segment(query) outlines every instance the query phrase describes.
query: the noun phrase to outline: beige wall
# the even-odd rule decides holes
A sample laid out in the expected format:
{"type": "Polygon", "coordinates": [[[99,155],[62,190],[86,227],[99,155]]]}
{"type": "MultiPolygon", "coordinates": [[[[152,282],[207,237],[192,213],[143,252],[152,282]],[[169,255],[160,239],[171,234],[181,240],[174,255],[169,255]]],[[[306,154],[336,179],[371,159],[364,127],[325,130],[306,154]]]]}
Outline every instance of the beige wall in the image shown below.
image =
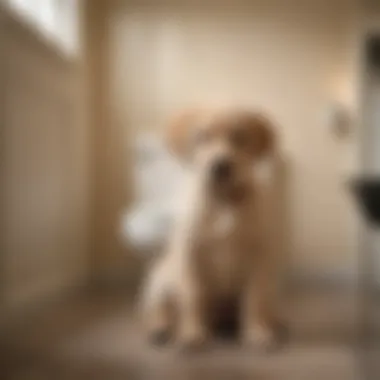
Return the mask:
{"type": "Polygon", "coordinates": [[[350,200],[346,195],[344,186],[347,170],[352,170],[356,164],[356,136],[339,142],[335,139],[324,122],[324,108],[332,100],[343,101],[356,114],[359,65],[358,47],[360,35],[358,12],[354,1],[339,1],[270,0],[247,2],[223,2],[229,5],[195,2],[159,2],[144,3],[118,2],[110,16],[111,58],[109,71],[112,90],[112,113],[118,125],[122,124],[125,129],[115,131],[128,148],[128,138],[138,130],[147,128],[160,129],[173,109],[196,102],[231,101],[253,107],[262,106],[278,121],[279,131],[289,156],[289,169],[290,196],[288,200],[293,259],[296,267],[309,272],[342,274],[353,273],[356,263],[357,227],[350,200]]]}
{"type": "Polygon", "coordinates": [[[80,91],[81,83],[79,66],[60,56],[32,31],[8,15],[0,6],[1,64],[0,76],[1,90],[0,126],[1,140],[0,178],[1,182],[0,205],[1,238],[0,242],[1,296],[0,304],[9,310],[57,293],[72,286],[81,284],[87,275],[88,169],[87,147],[88,141],[85,125],[80,121],[83,111],[80,91]]]}
{"type": "Polygon", "coordinates": [[[126,181],[128,170],[125,158],[128,154],[124,138],[125,132],[124,124],[120,123],[113,111],[114,105],[111,101],[110,80],[112,73],[110,66],[109,13],[112,2],[100,0],[86,0],[84,4],[84,50],[87,91],[86,98],[88,122],[91,131],[89,136],[91,165],[91,201],[90,224],[90,251],[91,255],[90,268],[94,282],[109,282],[131,280],[135,272],[133,264],[133,257],[128,255],[128,251],[119,238],[119,225],[121,216],[129,195],[130,181],[126,181]]]}

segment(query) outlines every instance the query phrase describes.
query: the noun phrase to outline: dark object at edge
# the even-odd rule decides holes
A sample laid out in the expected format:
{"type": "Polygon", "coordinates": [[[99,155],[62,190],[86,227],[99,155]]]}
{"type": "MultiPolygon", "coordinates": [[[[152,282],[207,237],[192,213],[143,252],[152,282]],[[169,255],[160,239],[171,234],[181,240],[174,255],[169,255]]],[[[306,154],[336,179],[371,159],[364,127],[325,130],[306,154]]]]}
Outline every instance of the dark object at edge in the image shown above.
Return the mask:
{"type": "Polygon", "coordinates": [[[363,211],[365,217],[368,222],[375,226],[380,226],[380,177],[378,178],[366,178],[355,180],[352,185],[353,191],[359,205],[363,211]]]}

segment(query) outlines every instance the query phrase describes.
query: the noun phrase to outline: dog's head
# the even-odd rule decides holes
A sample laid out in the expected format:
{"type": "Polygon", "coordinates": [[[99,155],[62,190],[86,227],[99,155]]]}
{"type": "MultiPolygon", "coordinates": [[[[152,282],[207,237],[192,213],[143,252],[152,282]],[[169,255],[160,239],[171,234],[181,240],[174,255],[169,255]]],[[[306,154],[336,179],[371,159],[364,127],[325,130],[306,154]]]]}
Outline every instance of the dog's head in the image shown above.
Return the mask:
{"type": "Polygon", "coordinates": [[[255,164],[274,151],[274,132],[270,121],[264,116],[258,113],[241,110],[223,110],[213,111],[191,110],[179,115],[171,124],[168,130],[168,144],[170,149],[175,155],[188,162],[206,181],[209,186],[215,189],[229,188],[246,182],[252,177],[252,170],[255,164]]]}

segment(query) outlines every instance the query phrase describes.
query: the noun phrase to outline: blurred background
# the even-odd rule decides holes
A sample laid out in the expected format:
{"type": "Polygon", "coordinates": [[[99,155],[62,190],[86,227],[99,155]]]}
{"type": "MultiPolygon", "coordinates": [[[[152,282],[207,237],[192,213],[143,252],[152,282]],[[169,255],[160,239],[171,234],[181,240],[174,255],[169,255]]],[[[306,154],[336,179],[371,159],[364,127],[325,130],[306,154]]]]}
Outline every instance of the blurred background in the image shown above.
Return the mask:
{"type": "MultiPolygon", "coordinates": [[[[349,181],[363,175],[380,174],[380,3],[376,0],[191,0],[0,0],[0,349],[2,378],[148,378],[215,377],[269,379],[353,379],[356,375],[380,377],[379,354],[375,339],[365,351],[361,348],[365,294],[358,294],[360,279],[380,285],[380,238],[361,217],[349,191],[349,181]],[[159,133],[173,112],[190,104],[232,100],[247,107],[262,107],[277,121],[286,156],[281,183],[284,215],[284,248],[288,254],[289,299],[286,303],[292,328],[291,344],[273,357],[253,360],[250,353],[225,348],[192,363],[174,360],[168,353],[153,353],[143,347],[133,316],[133,300],[143,264],[130,244],[119,237],[121,216],[140,198],[134,175],[136,138],[144,133],[159,133]]],[[[380,310],[373,301],[367,319],[377,322],[380,310]]],[[[376,338],[376,326],[372,323],[371,338],[376,338]]]]}

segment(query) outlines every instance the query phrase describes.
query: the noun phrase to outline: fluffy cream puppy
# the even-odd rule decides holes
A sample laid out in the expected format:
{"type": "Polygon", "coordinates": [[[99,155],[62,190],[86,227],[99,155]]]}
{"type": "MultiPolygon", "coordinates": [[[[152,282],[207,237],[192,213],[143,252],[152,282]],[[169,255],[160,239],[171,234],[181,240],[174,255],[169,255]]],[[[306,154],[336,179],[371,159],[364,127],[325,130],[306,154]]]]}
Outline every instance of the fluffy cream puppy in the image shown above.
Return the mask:
{"type": "Polygon", "coordinates": [[[275,132],[270,121],[261,114],[243,110],[223,109],[219,110],[192,110],[179,115],[168,128],[168,147],[190,168],[189,182],[183,185],[183,199],[167,249],[154,261],[144,284],[142,302],[144,320],[149,337],[159,343],[171,337],[182,347],[193,348],[204,344],[217,325],[231,317],[237,317],[242,340],[259,348],[273,347],[277,340],[278,317],[275,305],[276,294],[277,266],[279,250],[276,237],[278,226],[275,180],[270,176],[265,179],[265,167],[277,158],[275,132]]]}

